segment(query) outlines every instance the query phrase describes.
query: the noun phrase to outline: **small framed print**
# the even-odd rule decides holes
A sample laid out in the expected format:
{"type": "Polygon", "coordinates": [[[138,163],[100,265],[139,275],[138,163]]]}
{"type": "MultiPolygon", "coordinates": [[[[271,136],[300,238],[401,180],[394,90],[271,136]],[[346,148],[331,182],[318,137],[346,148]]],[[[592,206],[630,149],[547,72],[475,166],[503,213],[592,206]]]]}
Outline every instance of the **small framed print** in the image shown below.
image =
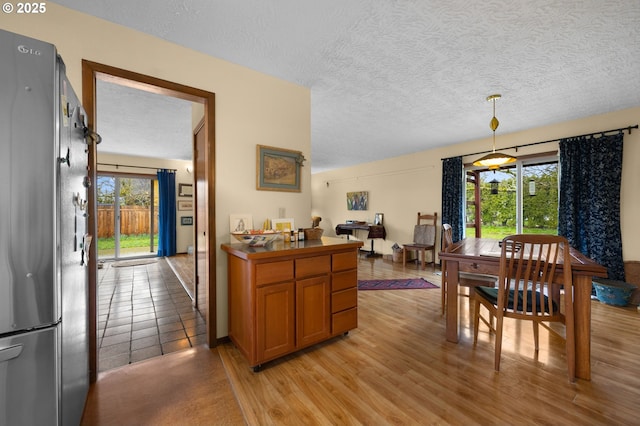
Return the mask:
{"type": "Polygon", "coordinates": [[[374,225],[383,225],[383,213],[376,213],[375,216],[374,221],[374,225]]]}
{"type": "Polygon", "coordinates": [[[358,191],[356,192],[347,192],[347,210],[368,210],[368,191],[358,191]]]}
{"type": "Polygon", "coordinates": [[[286,229],[292,230],[295,229],[295,225],[294,220],[293,218],[280,218],[276,219],[272,219],[272,229],[276,230],[277,231],[283,231],[286,229]]]}
{"type": "Polygon", "coordinates": [[[178,200],[177,204],[179,212],[180,211],[192,210],[193,208],[193,202],[194,201],[178,200]]]}
{"type": "Polygon", "coordinates": [[[230,214],[230,232],[242,232],[248,230],[252,230],[253,226],[252,215],[250,214],[230,214]]]}
{"type": "Polygon", "coordinates": [[[191,216],[184,216],[180,218],[181,220],[181,225],[184,226],[192,226],[193,224],[193,217],[191,216]]]}
{"type": "Polygon", "coordinates": [[[179,191],[178,196],[183,197],[192,197],[193,195],[193,185],[191,184],[186,184],[180,183],[179,186],[179,191]]]}

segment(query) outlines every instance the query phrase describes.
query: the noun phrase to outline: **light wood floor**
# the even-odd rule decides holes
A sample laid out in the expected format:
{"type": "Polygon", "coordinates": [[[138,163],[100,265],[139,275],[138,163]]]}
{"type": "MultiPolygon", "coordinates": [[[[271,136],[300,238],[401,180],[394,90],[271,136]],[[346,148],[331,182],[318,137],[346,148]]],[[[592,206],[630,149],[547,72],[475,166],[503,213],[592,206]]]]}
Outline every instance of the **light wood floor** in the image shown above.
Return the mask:
{"type": "MultiPolygon", "coordinates": [[[[255,374],[230,342],[210,351],[204,347],[189,349],[214,358],[221,357],[228,380],[195,387],[189,395],[179,396],[193,378],[176,374],[162,364],[164,357],[141,363],[148,364],[147,374],[168,379],[178,390],[169,397],[139,380],[135,387],[113,380],[111,386],[119,390],[122,411],[136,413],[126,394],[145,395],[145,401],[155,401],[159,409],[188,406],[188,410],[181,409],[181,424],[237,424],[262,425],[336,424],[401,425],[432,424],[590,424],[638,424],[640,416],[640,315],[635,306],[619,308],[592,301],[592,381],[568,382],[562,341],[541,328],[539,354],[535,356],[531,325],[506,321],[501,372],[493,371],[493,340],[485,329],[481,329],[478,346],[474,348],[467,298],[461,298],[461,339],[458,345],[445,342],[444,319],[440,313],[440,289],[419,290],[359,291],[359,327],[346,335],[266,364],[261,372],[255,374]],[[245,420],[233,420],[223,417],[236,402],[230,401],[219,409],[201,410],[199,404],[189,404],[194,399],[215,402],[228,398],[231,389],[245,420]]],[[[421,276],[439,285],[440,279],[428,265],[426,272],[411,264],[406,267],[378,258],[373,260],[362,257],[359,261],[359,279],[410,278],[421,276]]],[[[161,416],[157,415],[144,421],[145,417],[105,421],[94,415],[87,424],[163,424],[161,416]]],[[[104,399],[100,392],[92,392],[87,410],[103,405],[104,399]]],[[[200,369],[203,374],[213,374],[209,369],[220,369],[209,361],[200,369]]],[[[184,363],[194,362],[185,357],[184,363]]]]}
{"type": "Polygon", "coordinates": [[[193,298],[195,293],[194,272],[194,258],[193,254],[180,253],[169,257],[164,257],[188,293],[193,298]]]}

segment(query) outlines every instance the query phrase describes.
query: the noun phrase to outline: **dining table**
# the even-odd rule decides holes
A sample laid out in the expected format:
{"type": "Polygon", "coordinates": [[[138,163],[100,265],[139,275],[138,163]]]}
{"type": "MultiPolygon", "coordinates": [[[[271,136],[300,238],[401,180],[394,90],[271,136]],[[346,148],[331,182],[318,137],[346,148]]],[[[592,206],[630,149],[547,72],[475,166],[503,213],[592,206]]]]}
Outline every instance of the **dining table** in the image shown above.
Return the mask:
{"type": "MultiPolygon", "coordinates": [[[[459,272],[467,272],[499,276],[500,252],[500,240],[484,238],[467,238],[454,243],[448,251],[439,252],[439,258],[447,263],[446,308],[446,340],[453,343],[457,343],[459,338],[458,301],[459,272]]],[[[607,269],[603,266],[586,256],[571,246],[570,254],[574,292],[573,304],[576,349],[575,354],[576,366],[575,371],[578,378],[590,380],[591,372],[591,305],[592,283],[593,277],[607,277],[607,269]]],[[[562,265],[558,265],[557,273],[562,275],[562,265]]]]}

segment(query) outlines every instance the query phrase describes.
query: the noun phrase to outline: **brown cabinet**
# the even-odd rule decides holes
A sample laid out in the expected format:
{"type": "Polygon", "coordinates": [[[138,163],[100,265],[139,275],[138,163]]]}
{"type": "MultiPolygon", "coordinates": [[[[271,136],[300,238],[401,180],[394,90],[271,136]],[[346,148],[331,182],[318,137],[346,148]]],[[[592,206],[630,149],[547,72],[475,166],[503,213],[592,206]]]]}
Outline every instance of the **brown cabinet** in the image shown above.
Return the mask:
{"type": "Polygon", "coordinates": [[[277,241],[266,247],[255,248],[240,244],[222,244],[228,256],[229,337],[255,370],[263,363],[346,332],[357,327],[357,255],[361,242],[326,237],[321,240],[313,240],[291,244],[277,241]]]}

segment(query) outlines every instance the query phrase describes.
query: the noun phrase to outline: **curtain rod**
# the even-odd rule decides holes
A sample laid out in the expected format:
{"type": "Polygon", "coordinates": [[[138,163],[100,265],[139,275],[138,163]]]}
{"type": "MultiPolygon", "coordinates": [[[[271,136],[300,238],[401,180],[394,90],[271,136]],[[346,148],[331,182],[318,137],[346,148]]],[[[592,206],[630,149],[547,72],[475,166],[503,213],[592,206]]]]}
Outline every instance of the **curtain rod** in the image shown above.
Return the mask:
{"type": "MultiPolygon", "coordinates": [[[[517,153],[518,148],[542,144],[557,142],[561,141],[562,139],[566,139],[599,135],[603,136],[607,133],[616,132],[620,132],[627,130],[630,135],[632,129],[638,129],[638,123],[634,126],[629,126],[621,128],[597,132],[590,133],[562,138],[530,143],[521,145],[517,145],[509,147],[501,148],[499,149],[502,150],[515,149],[517,153]]],[[[461,157],[477,155],[484,154],[492,152],[492,150],[483,151],[469,154],[460,155],[461,157]]],[[[457,156],[442,158],[440,159],[443,160],[459,157],[457,156]]]]}
{"type": "Polygon", "coordinates": [[[159,170],[166,170],[175,172],[178,170],[176,169],[171,169],[159,167],[139,166],[123,165],[111,163],[97,163],[97,165],[108,166],[113,166],[117,168],[123,167],[130,168],[146,169],[159,170]]]}

